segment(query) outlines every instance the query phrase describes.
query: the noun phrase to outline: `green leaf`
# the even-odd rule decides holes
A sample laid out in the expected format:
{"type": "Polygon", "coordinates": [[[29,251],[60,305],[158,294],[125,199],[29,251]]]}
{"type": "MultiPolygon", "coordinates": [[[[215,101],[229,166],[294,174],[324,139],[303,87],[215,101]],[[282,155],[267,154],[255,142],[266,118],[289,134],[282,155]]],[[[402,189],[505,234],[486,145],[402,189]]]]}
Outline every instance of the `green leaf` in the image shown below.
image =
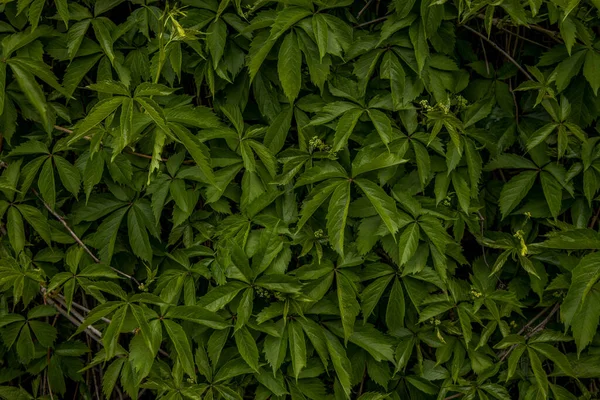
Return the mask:
{"type": "Polygon", "coordinates": [[[218,19],[209,26],[207,32],[207,36],[206,41],[212,57],[213,65],[218,66],[224,52],[227,36],[227,26],[222,19],[218,19]]]}
{"type": "Polygon", "coordinates": [[[28,100],[33,106],[37,112],[45,129],[49,132],[51,129],[50,117],[44,94],[35,80],[34,75],[17,64],[10,64],[13,75],[28,100]]]}
{"type": "Polygon", "coordinates": [[[411,42],[413,46],[416,60],[418,68],[417,71],[419,75],[422,72],[426,61],[429,56],[429,48],[426,37],[425,28],[424,24],[421,22],[415,22],[410,26],[409,33],[411,42]]]}
{"type": "Polygon", "coordinates": [[[363,113],[364,109],[350,109],[349,111],[345,112],[339,120],[336,129],[332,151],[339,151],[346,146],[351,135],[359,119],[363,113]]]}
{"type": "Polygon", "coordinates": [[[62,183],[65,188],[76,197],[79,191],[80,183],[80,175],[78,169],[62,157],[54,155],[53,159],[56,165],[57,170],[62,183]]]}
{"type": "Polygon", "coordinates": [[[561,210],[562,202],[562,187],[558,181],[549,173],[545,171],[541,171],[540,175],[543,192],[553,217],[557,218],[561,210]]]}
{"type": "Polygon", "coordinates": [[[597,332],[597,329],[600,322],[600,294],[596,286],[591,289],[583,302],[580,309],[574,316],[572,320],[572,327],[573,335],[577,348],[578,354],[580,354],[592,341],[597,332]]]}
{"type": "Polygon", "coordinates": [[[35,347],[31,336],[31,332],[28,324],[25,324],[21,330],[19,337],[17,341],[16,346],[17,353],[21,362],[25,364],[34,358],[35,352],[35,347]]]}
{"type": "Polygon", "coordinates": [[[355,320],[360,311],[360,307],[356,297],[356,289],[354,283],[342,272],[336,273],[337,296],[340,314],[344,333],[343,335],[346,342],[353,333],[355,320]]]}
{"type": "Polygon", "coordinates": [[[4,110],[5,97],[6,81],[6,63],[0,63],[0,114],[1,116],[4,110]]]}
{"type": "Polygon", "coordinates": [[[329,40],[328,34],[329,34],[327,23],[323,15],[317,14],[313,16],[311,21],[312,23],[313,32],[315,36],[317,46],[319,50],[319,61],[323,62],[322,61],[326,54],[329,40]]]}
{"type": "Polygon", "coordinates": [[[301,76],[302,57],[295,34],[291,31],[284,39],[279,50],[278,63],[278,73],[283,91],[286,96],[291,103],[296,99],[299,93],[302,81],[301,76]]]}
{"type": "Polygon", "coordinates": [[[179,125],[170,124],[170,126],[177,138],[180,140],[192,157],[209,183],[215,185],[216,183],[214,174],[208,153],[208,149],[187,129],[179,125]]]}
{"type": "Polygon", "coordinates": [[[352,365],[343,347],[337,338],[330,332],[326,330],[322,330],[325,336],[327,346],[335,372],[344,392],[346,398],[350,399],[352,365]]]}
{"type": "Polygon", "coordinates": [[[506,218],[513,209],[517,207],[519,203],[523,200],[533,185],[538,175],[537,171],[525,171],[514,177],[507,183],[503,187],[500,195],[499,204],[503,219],[506,218]]]}
{"type": "Polygon", "coordinates": [[[277,116],[266,132],[264,140],[264,145],[274,154],[279,153],[284,146],[289,131],[291,127],[291,123],[293,114],[293,107],[289,107],[282,110],[277,116]]]}
{"type": "Polygon", "coordinates": [[[380,137],[382,142],[387,145],[392,139],[392,129],[391,122],[388,116],[384,113],[378,110],[374,109],[368,109],[367,112],[372,122],[380,137]]]}
{"type": "Polygon", "coordinates": [[[288,331],[290,354],[291,354],[293,371],[296,379],[297,380],[301,371],[306,365],[307,355],[304,334],[301,325],[295,321],[291,321],[288,325],[288,331]]]}
{"type": "Polygon", "coordinates": [[[548,393],[548,379],[546,374],[543,368],[542,363],[535,351],[531,348],[527,348],[529,358],[537,386],[543,398],[546,398],[548,393]]]}
{"type": "Polygon", "coordinates": [[[240,291],[248,286],[244,282],[232,281],[222,286],[218,286],[210,291],[200,299],[198,304],[210,311],[217,311],[221,309],[231,302],[240,291]]]}
{"type": "MultiPolygon", "coordinates": [[[[47,220],[43,215],[38,209],[28,205],[24,204],[15,205],[16,207],[24,218],[35,230],[46,243],[50,246],[51,244],[51,230],[47,220]]],[[[10,215],[10,208],[9,210],[9,217],[10,215]]]]}
{"type": "Polygon", "coordinates": [[[234,337],[237,348],[241,356],[248,365],[254,370],[258,372],[259,366],[259,355],[255,340],[254,339],[249,331],[247,327],[243,327],[234,333],[234,337]]]}
{"type": "Polygon", "coordinates": [[[8,235],[11,245],[16,253],[20,253],[24,249],[25,243],[25,235],[23,221],[21,215],[18,210],[14,207],[9,207],[7,215],[7,227],[8,235]]]}
{"type": "Polygon", "coordinates": [[[329,237],[329,241],[333,247],[340,255],[344,255],[344,242],[346,225],[350,203],[350,181],[338,183],[332,194],[328,209],[327,218],[327,230],[329,237]]]}
{"type": "Polygon", "coordinates": [[[398,242],[399,256],[400,265],[404,265],[412,258],[416,251],[418,246],[420,235],[420,229],[418,223],[415,222],[408,225],[404,230],[398,242]]]}
{"type": "Polygon", "coordinates": [[[359,186],[371,203],[387,227],[390,233],[394,235],[398,229],[398,226],[394,217],[397,212],[395,201],[380,187],[371,181],[364,179],[356,179],[354,182],[359,186]]]}
{"type": "Polygon", "coordinates": [[[534,343],[529,346],[538,352],[554,362],[556,366],[569,376],[575,377],[575,372],[572,367],[567,357],[556,348],[548,343],[534,343]]]}
{"type": "Polygon", "coordinates": [[[174,347],[178,359],[181,364],[183,369],[189,376],[193,378],[196,376],[195,371],[190,344],[186,333],[180,325],[172,321],[164,319],[163,322],[165,329],[174,347]]]}
{"type": "Polygon", "coordinates": [[[393,283],[388,302],[387,307],[385,320],[389,331],[394,332],[398,332],[405,326],[405,311],[406,307],[405,303],[404,292],[400,281],[397,277],[393,283]]]}
{"type": "Polygon", "coordinates": [[[75,127],[73,136],[69,139],[69,144],[71,144],[82,138],[91,130],[103,121],[119,107],[123,102],[123,97],[114,97],[108,99],[102,100],[95,105],[85,119],[84,119],[75,127]]]}
{"type": "Polygon", "coordinates": [[[153,252],[145,226],[143,217],[139,209],[134,206],[129,209],[127,216],[127,221],[129,240],[132,249],[135,255],[146,261],[151,262],[153,252]]]}
{"type": "Polygon", "coordinates": [[[109,59],[111,63],[114,63],[115,58],[115,54],[113,48],[113,44],[114,42],[111,36],[110,29],[107,22],[107,18],[95,18],[91,21],[94,32],[97,39],[104,52],[109,59]]]}
{"type": "Polygon", "coordinates": [[[298,22],[312,14],[309,10],[303,8],[291,6],[283,8],[277,15],[274,22],[271,26],[270,34],[266,40],[260,42],[257,40],[253,41],[250,49],[248,66],[250,74],[250,80],[253,81],[265,59],[275,44],[278,38],[282,36],[286,31],[298,22]]]}
{"type": "Polygon", "coordinates": [[[573,270],[572,273],[571,283],[566,296],[561,306],[561,319],[564,323],[566,328],[570,326],[576,313],[579,311],[588,294],[598,279],[600,279],[600,253],[593,253],[585,256],[581,260],[573,270]]]}
{"type": "Polygon", "coordinates": [[[41,197],[48,203],[51,208],[55,208],[54,207],[56,200],[56,194],[53,163],[51,158],[48,158],[44,163],[41,169],[40,174],[38,178],[38,186],[40,190],[41,197]]]}
{"type": "Polygon", "coordinates": [[[593,50],[589,50],[586,54],[584,66],[583,71],[584,76],[590,85],[596,96],[600,87],[600,54],[593,50]]]}
{"type": "Polygon", "coordinates": [[[545,141],[549,136],[559,125],[555,123],[550,123],[545,125],[532,134],[529,138],[526,146],[529,151],[545,141]]]}
{"type": "Polygon", "coordinates": [[[55,2],[57,9],[58,13],[65,24],[65,25],[68,29],[68,23],[70,18],[70,14],[67,0],[55,0],[55,2]]]}
{"type": "Polygon", "coordinates": [[[553,74],[556,76],[556,83],[557,89],[559,93],[566,89],[570,82],[573,77],[578,74],[585,60],[586,51],[579,51],[574,53],[569,57],[568,57],[557,66],[553,74]]]}

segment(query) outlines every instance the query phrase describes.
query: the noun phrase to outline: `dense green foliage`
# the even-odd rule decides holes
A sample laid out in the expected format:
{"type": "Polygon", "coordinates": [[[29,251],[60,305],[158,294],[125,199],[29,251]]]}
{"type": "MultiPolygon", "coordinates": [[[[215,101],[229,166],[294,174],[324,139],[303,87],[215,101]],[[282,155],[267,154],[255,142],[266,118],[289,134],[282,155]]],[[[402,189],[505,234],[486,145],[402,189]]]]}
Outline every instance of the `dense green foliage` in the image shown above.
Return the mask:
{"type": "Polygon", "coordinates": [[[600,116],[600,0],[184,0],[178,3],[147,0],[3,0],[0,25],[0,398],[8,400],[94,398],[359,400],[402,399],[593,399],[600,395],[600,252],[600,196],[600,147],[597,122],[600,116]]]}

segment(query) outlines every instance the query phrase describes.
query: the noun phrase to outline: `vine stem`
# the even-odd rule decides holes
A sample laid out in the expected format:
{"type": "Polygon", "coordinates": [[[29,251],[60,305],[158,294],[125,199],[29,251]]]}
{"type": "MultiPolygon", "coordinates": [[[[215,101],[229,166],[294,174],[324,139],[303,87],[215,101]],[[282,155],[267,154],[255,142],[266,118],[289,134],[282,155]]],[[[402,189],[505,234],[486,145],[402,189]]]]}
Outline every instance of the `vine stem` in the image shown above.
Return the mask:
{"type": "MultiPolygon", "coordinates": [[[[81,247],[88,253],[95,263],[101,264],[101,261],[93,253],[83,242],[77,235],[69,226],[65,219],[58,214],[47,202],[42,199],[36,190],[32,188],[32,191],[36,196],[43,204],[46,209],[63,225],[70,235],[78,244],[81,247]]],[[[121,271],[113,267],[109,266],[114,272],[133,281],[139,288],[140,282],[136,278],[121,271]]]]}
{"type": "Polygon", "coordinates": [[[484,35],[472,28],[467,25],[462,25],[462,27],[477,35],[482,39],[486,41],[502,54],[512,63],[530,80],[534,80],[532,76],[511,56],[507,52],[494,42],[484,35]]]}

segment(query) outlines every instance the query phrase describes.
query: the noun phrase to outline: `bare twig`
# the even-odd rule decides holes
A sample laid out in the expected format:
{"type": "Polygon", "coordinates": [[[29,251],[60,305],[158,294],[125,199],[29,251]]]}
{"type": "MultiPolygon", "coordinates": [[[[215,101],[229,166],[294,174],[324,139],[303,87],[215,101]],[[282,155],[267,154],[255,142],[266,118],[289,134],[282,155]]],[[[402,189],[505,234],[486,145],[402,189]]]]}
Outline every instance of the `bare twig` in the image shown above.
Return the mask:
{"type": "MultiPolygon", "coordinates": [[[[542,322],[535,327],[528,333],[524,336],[528,339],[538,332],[544,329],[546,325],[550,320],[555,313],[560,309],[560,303],[556,303],[552,308],[548,307],[543,310],[535,316],[524,326],[521,329],[518,333],[520,335],[551,308],[550,312],[542,322]]],[[[501,354],[499,361],[501,363],[507,358],[517,345],[513,345],[501,354]]]]}
{"type": "MultiPolygon", "coordinates": [[[[46,293],[45,288],[42,288],[42,292],[44,295],[47,303],[54,306],[57,311],[71,322],[78,327],[83,323],[83,322],[76,318],[65,310],[61,305],[54,301],[54,299],[45,296],[46,293]]],[[[102,333],[92,326],[88,326],[84,331],[90,338],[99,343],[101,343],[101,337],[102,333]]]]}
{"type": "Polygon", "coordinates": [[[511,31],[503,27],[499,26],[497,28],[524,41],[531,43],[544,48],[546,49],[550,49],[552,48],[543,44],[528,38],[511,31]]]}
{"type": "Polygon", "coordinates": [[[370,25],[376,23],[384,21],[389,17],[385,16],[360,24],[353,26],[356,28],[358,28],[370,25]]]}
{"type": "MultiPolygon", "coordinates": [[[[53,297],[53,299],[72,314],[78,319],[82,322],[86,319],[81,314],[76,311],[72,309],[69,310],[69,308],[63,295],[57,294],[57,295],[53,297]]],[[[91,311],[90,310],[74,302],[71,302],[71,306],[76,308],[79,307],[83,308],[85,312],[89,313],[91,311]]],[[[100,319],[105,323],[110,324],[111,320],[107,318],[104,317],[100,319]]]]}
{"type": "Polygon", "coordinates": [[[365,11],[366,11],[373,1],[374,0],[369,0],[365,5],[359,12],[357,15],[356,19],[358,20],[365,11]]]}
{"type": "Polygon", "coordinates": [[[518,335],[520,335],[528,329],[534,322],[545,314],[551,307],[547,307],[541,311],[535,316],[525,325],[519,330],[518,335]]]}
{"type": "MultiPolygon", "coordinates": [[[[31,189],[32,191],[38,198],[43,204],[48,211],[60,222],[69,233],[74,240],[88,253],[95,263],[102,263],[91,251],[76,234],[69,226],[63,217],[62,217],[55,211],[52,208],[48,203],[43,200],[35,189],[31,189]]],[[[118,274],[131,280],[139,287],[140,286],[140,282],[132,276],[125,273],[113,267],[108,266],[118,274]]]]}
{"type": "Polygon", "coordinates": [[[532,76],[509,54],[503,49],[491,40],[484,35],[472,28],[466,25],[461,25],[466,29],[475,34],[481,38],[486,41],[502,54],[512,63],[530,80],[534,80],[532,76]]]}
{"type": "Polygon", "coordinates": [[[538,332],[544,329],[547,324],[554,315],[555,313],[559,311],[560,307],[560,303],[557,303],[552,309],[548,315],[542,322],[532,329],[532,331],[525,337],[531,337],[538,332]]]}
{"type": "Polygon", "coordinates": [[[458,398],[464,395],[463,393],[458,393],[456,394],[445,398],[444,400],[450,400],[458,398]]]}

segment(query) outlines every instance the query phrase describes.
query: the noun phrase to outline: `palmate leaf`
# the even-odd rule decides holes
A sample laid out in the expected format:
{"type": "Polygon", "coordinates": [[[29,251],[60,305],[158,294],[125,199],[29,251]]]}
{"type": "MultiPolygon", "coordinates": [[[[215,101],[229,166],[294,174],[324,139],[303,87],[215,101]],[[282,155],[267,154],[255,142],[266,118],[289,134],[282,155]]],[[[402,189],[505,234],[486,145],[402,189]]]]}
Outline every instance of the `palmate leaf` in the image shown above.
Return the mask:
{"type": "Polygon", "coordinates": [[[272,24],[268,38],[262,43],[260,45],[256,44],[256,46],[250,49],[249,60],[248,64],[251,81],[257,75],[258,71],[268,54],[275,44],[278,38],[282,36],[288,29],[298,22],[311,14],[310,10],[298,7],[287,7],[282,12],[278,14],[273,24],[272,24]]]}

